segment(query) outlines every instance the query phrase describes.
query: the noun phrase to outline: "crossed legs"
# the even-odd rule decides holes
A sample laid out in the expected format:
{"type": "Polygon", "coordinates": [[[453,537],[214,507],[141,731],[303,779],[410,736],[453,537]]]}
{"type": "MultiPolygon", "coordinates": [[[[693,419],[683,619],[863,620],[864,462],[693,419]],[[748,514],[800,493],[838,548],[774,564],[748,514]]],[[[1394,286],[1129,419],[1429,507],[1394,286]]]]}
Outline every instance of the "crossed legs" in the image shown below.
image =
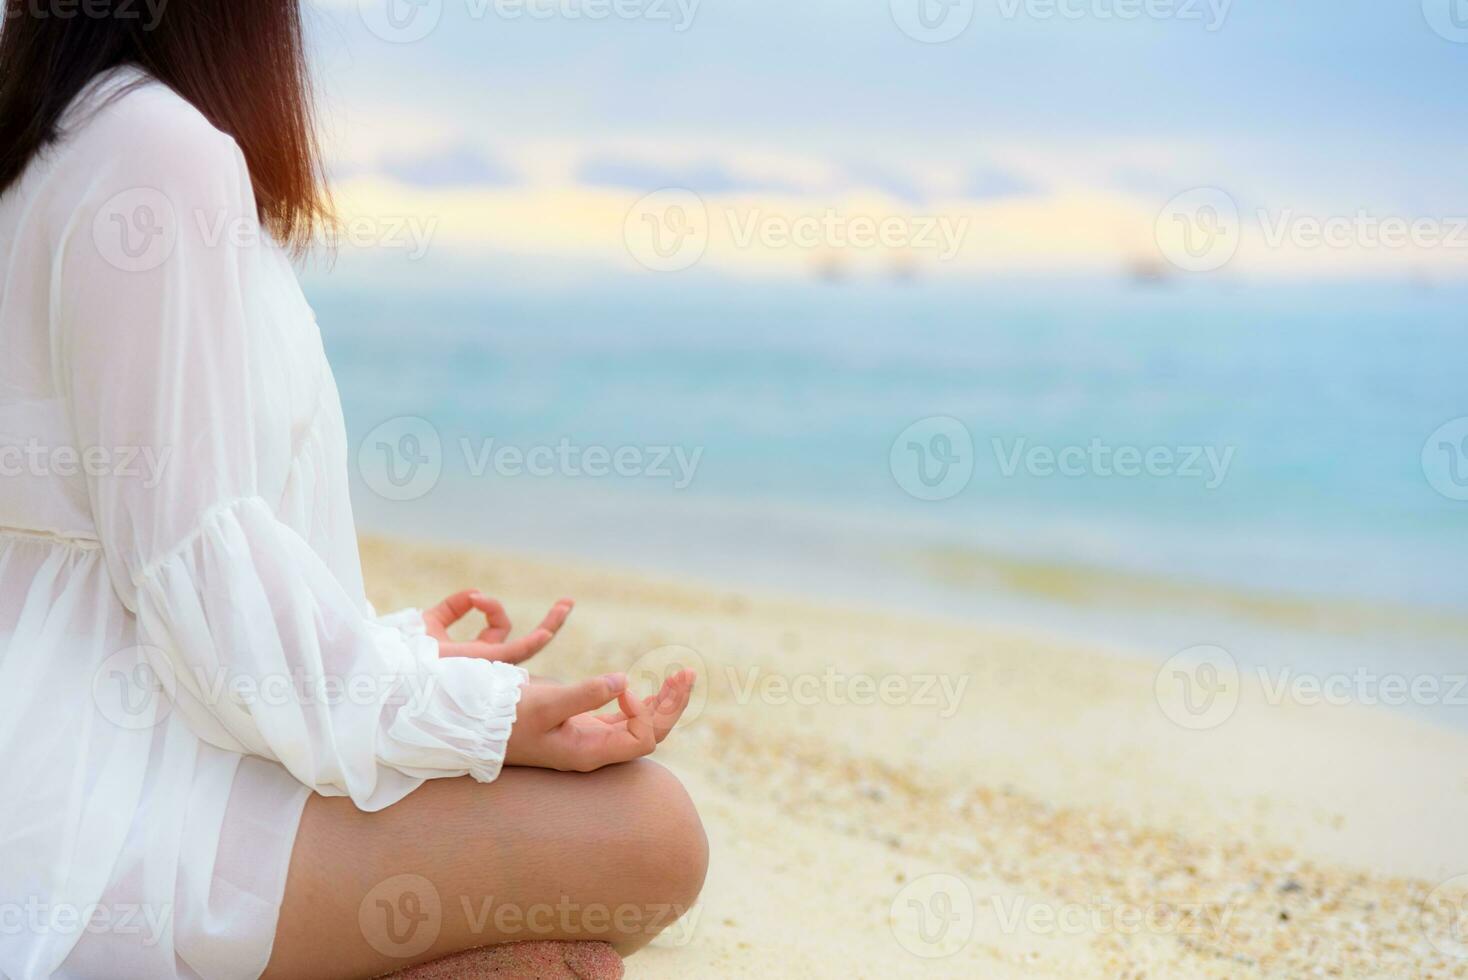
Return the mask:
{"type": "Polygon", "coordinates": [[[471,948],[525,940],[602,940],[625,955],[642,947],[694,904],[707,869],[708,845],[694,806],[678,780],[656,763],[644,760],[581,774],[507,767],[495,783],[484,785],[465,778],[431,781],[396,806],[377,813],[362,813],[346,799],[314,797],[307,804],[293,854],[268,980],[374,977],[471,948]]]}

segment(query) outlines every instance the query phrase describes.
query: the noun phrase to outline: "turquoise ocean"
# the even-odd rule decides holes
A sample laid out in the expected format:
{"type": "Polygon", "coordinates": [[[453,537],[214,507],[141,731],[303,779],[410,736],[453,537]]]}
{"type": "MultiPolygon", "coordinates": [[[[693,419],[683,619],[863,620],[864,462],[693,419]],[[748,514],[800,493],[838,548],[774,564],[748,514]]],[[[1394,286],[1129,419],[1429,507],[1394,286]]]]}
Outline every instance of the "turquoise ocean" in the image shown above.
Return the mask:
{"type": "MultiPolygon", "coordinates": [[[[363,530],[519,552],[570,557],[741,588],[1077,633],[1123,652],[1162,659],[1195,644],[1223,644],[1246,667],[1407,675],[1468,672],[1468,500],[1468,431],[1451,423],[1468,415],[1468,288],[1417,284],[1264,285],[1022,280],[989,283],[827,282],[747,283],[683,278],[520,286],[504,281],[418,287],[314,277],[307,281],[342,395],[358,460],[354,501],[363,530]],[[381,493],[379,449],[429,462],[432,476],[406,493],[381,493]],[[948,483],[913,482],[916,464],[948,483]]],[[[1460,723],[1468,708],[1436,703],[1421,710],[1460,723]]]]}

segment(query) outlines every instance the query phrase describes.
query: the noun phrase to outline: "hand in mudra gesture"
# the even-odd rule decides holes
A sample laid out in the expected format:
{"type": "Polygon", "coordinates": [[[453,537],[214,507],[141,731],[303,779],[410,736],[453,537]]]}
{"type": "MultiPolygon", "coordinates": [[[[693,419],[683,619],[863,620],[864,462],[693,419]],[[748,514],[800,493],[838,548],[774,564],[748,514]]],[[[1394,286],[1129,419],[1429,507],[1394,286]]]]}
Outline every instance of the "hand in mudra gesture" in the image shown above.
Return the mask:
{"type": "MultiPolygon", "coordinates": [[[[625,674],[612,674],[564,686],[536,679],[525,686],[507,749],[506,764],[585,772],[650,755],[673,729],[689,703],[696,678],[694,670],[683,670],[667,678],[657,693],[639,700],[631,694],[625,674]],[[616,699],[620,712],[606,716],[592,713],[616,699]]],[[[516,640],[509,640],[512,625],[501,603],[475,590],[457,593],[423,614],[428,634],[438,640],[442,657],[468,657],[519,664],[543,651],[564,624],[575,604],[568,598],[556,603],[536,630],[516,640]],[[447,629],[476,609],[486,616],[486,626],[472,642],[454,642],[447,629]]]]}
{"type": "Polygon", "coordinates": [[[533,657],[547,646],[567,620],[574,606],[572,599],[563,599],[557,602],[535,630],[515,640],[509,640],[512,624],[502,604],[477,590],[466,590],[451,596],[423,614],[427,634],[439,641],[441,657],[465,657],[519,664],[533,657]],[[483,612],[487,625],[471,642],[455,642],[449,637],[448,629],[475,609],[483,612]]]}

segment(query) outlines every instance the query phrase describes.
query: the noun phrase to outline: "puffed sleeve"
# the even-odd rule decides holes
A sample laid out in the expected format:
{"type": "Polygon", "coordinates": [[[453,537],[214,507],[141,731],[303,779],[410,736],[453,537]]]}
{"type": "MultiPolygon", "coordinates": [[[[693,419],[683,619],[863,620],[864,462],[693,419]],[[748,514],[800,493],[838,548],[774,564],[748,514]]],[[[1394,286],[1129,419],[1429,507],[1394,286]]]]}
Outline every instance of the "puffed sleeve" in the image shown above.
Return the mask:
{"type": "Polygon", "coordinates": [[[526,674],[519,667],[470,659],[439,659],[437,641],[400,623],[373,620],[362,596],[351,596],[305,539],[278,519],[262,483],[292,451],[290,428],[280,424],[279,402],[286,397],[280,338],[263,336],[255,311],[290,269],[277,250],[237,231],[251,227],[256,206],[243,157],[233,141],[194,115],[162,112],[130,127],[113,126],[112,145],[55,238],[53,324],[55,369],[84,461],[149,451],[164,463],[149,478],[88,466],[88,488],[97,531],[116,593],[136,619],[140,644],[185,718],[202,739],[224,748],[277,760],[304,784],[325,795],[345,795],[368,811],[391,805],[429,778],[467,775],[486,783],[499,774],[526,674]]]}

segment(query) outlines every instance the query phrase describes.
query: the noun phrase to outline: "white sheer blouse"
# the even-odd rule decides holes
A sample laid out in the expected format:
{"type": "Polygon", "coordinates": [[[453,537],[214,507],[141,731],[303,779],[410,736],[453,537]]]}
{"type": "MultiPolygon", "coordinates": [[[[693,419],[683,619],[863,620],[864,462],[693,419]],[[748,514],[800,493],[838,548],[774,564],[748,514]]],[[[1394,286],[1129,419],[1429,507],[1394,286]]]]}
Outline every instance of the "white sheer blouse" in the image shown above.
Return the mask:
{"type": "Polygon", "coordinates": [[[475,660],[442,658],[415,613],[379,621],[365,599],[347,490],[347,447],[339,401],[314,319],[285,254],[259,231],[249,174],[239,148],[172,91],[128,68],[103,75],[67,113],[64,134],[0,200],[0,822],[0,975],[7,977],[251,977],[268,962],[295,828],[308,792],[348,797],[365,810],[387,807],[434,777],[497,778],[525,675],[518,667],[475,660]]]}

